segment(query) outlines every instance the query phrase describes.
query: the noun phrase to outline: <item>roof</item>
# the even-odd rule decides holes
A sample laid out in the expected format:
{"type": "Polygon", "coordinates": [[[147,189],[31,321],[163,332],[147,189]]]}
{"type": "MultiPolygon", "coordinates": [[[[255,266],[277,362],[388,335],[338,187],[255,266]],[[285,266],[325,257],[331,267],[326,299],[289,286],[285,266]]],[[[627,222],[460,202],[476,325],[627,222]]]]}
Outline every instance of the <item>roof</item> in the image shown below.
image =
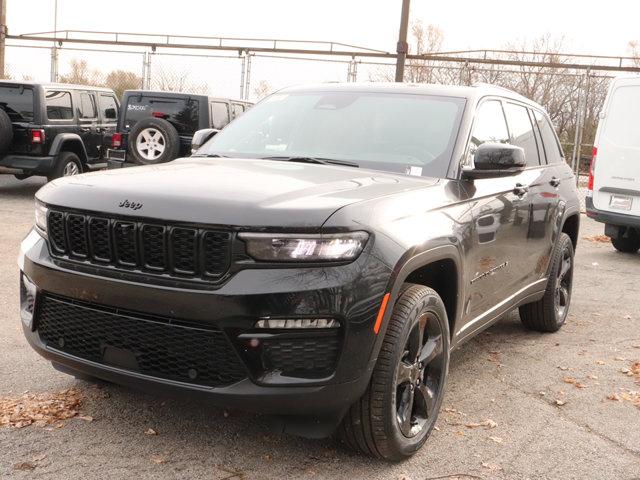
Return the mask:
{"type": "Polygon", "coordinates": [[[352,83],[328,82],[319,84],[295,86],[280,90],[280,92],[325,91],[343,91],[393,93],[450,96],[472,99],[476,100],[485,96],[496,96],[513,99],[543,109],[539,104],[507,88],[484,83],[477,83],[471,86],[428,84],[381,82],[358,82],[352,83]]]}
{"type": "Polygon", "coordinates": [[[44,88],[58,88],[71,89],[92,90],[109,92],[113,92],[111,88],[96,86],[82,85],[63,83],[45,82],[31,81],[9,80],[0,80],[0,83],[5,84],[27,85],[34,86],[40,86],[44,88]]]}
{"type": "Polygon", "coordinates": [[[185,97],[202,98],[206,98],[210,100],[226,100],[239,103],[250,104],[254,103],[247,100],[243,100],[227,97],[217,97],[209,95],[186,92],[177,92],[157,90],[149,90],[136,89],[132,90],[127,90],[123,93],[126,95],[135,95],[139,94],[148,95],[161,95],[167,97],[185,97]]]}

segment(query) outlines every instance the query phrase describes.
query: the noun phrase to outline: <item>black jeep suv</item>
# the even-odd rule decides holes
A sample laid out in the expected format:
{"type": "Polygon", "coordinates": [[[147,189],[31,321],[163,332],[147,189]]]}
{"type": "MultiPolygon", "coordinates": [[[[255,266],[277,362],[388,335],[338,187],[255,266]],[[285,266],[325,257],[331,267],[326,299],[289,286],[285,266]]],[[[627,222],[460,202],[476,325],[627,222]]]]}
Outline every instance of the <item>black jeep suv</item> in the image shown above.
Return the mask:
{"type": "Polygon", "coordinates": [[[123,107],[118,122],[117,132],[113,138],[113,148],[108,151],[108,168],[117,168],[139,164],[153,164],[166,162],[182,156],[188,156],[191,152],[192,138],[195,132],[202,129],[212,129],[212,133],[216,133],[223,128],[232,120],[243,114],[252,104],[247,101],[184,93],[137,90],[124,91],[122,103],[123,107]]]}
{"type": "Polygon", "coordinates": [[[106,166],[104,155],[112,140],[120,103],[111,89],[78,85],[26,82],[0,81],[0,173],[10,173],[21,179],[34,175],[42,175],[52,179],[63,176],[75,175],[84,171],[106,166]]]}
{"type": "Polygon", "coordinates": [[[369,455],[395,460],[411,455],[425,442],[440,409],[451,351],[517,306],[525,327],[552,333],[563,325],[570,307],[574,251],[579,229],[579,205],[574,176],[565,162],[549,118],[540,106],[512,92],[483,85],[471,87],[331,84],[287,89],[268,97],[201,147],[192,157],[161,165],[116,170],[54,181],[37,192],[35,227],[21,245],[21,317],[25,334],[32,347],[62,371],[155,391],[181,392],[219,404],[275,415],[282,429],[307,435],[326,435],[337,429],[347,444],[369,455]]]}

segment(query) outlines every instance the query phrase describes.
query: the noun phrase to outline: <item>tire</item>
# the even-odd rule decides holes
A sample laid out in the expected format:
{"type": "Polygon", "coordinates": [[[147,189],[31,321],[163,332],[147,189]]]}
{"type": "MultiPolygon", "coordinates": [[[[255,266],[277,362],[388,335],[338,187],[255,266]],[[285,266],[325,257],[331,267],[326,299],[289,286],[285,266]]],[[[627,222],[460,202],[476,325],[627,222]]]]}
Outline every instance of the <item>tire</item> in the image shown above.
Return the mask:
{"type": "MultiPolygon", "coordinates": [[[[636,253],[640,248],[640,234],[638,234],[638,231],[632,228],[626,228],[623,234],[611,239],[613,245],[615,249],[621,252],[626,253],[636,253]]],[[[622,231],[622,227],[619,229],[622,231]]]]}
{"type": "Polygon", "coordinates": [[[553,252],[549,270],[550,274],[545,291],[544,296],[538,301],[520,306],[519,312],[522,323],[529,329],[542,332],[557,332],[565,322],[570,305],[574,262],[574,248],[570,238],[566,233],[562,233],[553,252]]]}
{"type": "Polygon", "coordinates": [[[398,461],[409,457],[422,447],[434,426],[442,402],[445,380],[449,363],[449,330],[446,312],[443,302],[434,290],[420,285],[410,285],[400,295],[395,305],[369,385],[363,397],[350,407],[337,431],[342,442],[352,449],[366,455],[391,461],[398,461]],[[423,368],[412,360],[419,355],[427,359],[423,368]],[[423,331],[423,349],[416,350],[420,330],[423,331]],[[432,356],[427,355],[428,350],[434,352],[432,356]],[[408,412],[411,407],[411,415],[401,413],[408,412]],[[413,403],[408,403],[409,398],[413,399],[413,403]],[[428,403],[424,401],[428,397],[428,403]]]}
{"type": "Polygon", "coordinates": [[[10,149],[13,139],[13,126],[10,118],[6,112],[2,109],[0,109],[0,155],[4,155],[10,149]]]}
{"type": "Polygon", "coordinates": [[[137,164],[148,165],[162,163],[170,161],[178,157],[180,149],[180,141],[178,133],[174,126],[166,120],[152,117],[137,122],[131,130],[129,137],[129,152],[137,164]]]}
{"type": "Polygon", "coordinates": [[[81,174],[83,171],[83,167],[79,157],[75,153],[63,151],[59,155],[53,170],[47,177],[49,181],[53,180],[57,178],[81,174]]]}

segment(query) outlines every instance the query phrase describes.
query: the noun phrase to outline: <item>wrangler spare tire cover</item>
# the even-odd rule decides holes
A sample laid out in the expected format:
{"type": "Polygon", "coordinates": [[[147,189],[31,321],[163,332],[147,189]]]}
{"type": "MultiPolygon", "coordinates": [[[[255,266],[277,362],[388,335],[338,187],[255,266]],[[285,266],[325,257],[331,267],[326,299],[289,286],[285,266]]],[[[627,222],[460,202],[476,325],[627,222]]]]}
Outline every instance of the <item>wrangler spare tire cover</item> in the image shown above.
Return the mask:
{"type": "Polygon", "coordinates": [[[4,154],[10,150],[11,144],[13,140],[13,126],[10,118],[6,112],[2,109],[0,109],[0,155],[4,154]]]}
{"type": "Polygon", "coordinates": [[[134,125],[129,134],[128,150],[131,155],[137,164],[156,164],[170,161],[178,157],[180,150],[180,139],[177,131],[173,125],[166,120],[152,117],[141,120],[134,125]]]}

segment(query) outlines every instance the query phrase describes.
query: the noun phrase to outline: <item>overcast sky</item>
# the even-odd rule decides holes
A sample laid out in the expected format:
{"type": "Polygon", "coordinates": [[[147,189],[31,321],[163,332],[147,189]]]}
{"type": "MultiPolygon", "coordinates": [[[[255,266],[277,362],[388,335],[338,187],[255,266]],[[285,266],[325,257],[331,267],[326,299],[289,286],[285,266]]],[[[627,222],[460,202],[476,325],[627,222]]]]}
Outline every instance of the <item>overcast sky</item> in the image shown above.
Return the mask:
{"type": "MultiPolygon", "coordinates": [[[[104,1],[82,0],[58,0],[58,29],[89,30],[196,35],[275,38],[336,41],[391,51],[395,51],[401,0],[180,0],[112,0],[104,1]]],[[[516,42],[548,33],[557,37],[564,37],[565,50],[576,53],[628,55],[628,41],[640,39],[640,2],[636,0],[583,1],[537,0],[530,2],[499,0],[456,1],[412,0],[411,19],[437,25],[444,32],[446,49],[485,48],[499,48],[508,42],[516,42]]],[[[320,80],[345,80],[347,67],[337,65],[267,61],[256,61],[252,76],[253,86],[262,78],[274,83],[320,80]]],[[[8,0],[7,20],[9,30],[12,34],[53,30],[53,0],[8,0]]],[[[49,72],[48,55],[46,51],[25,55],[12,48],[6,52],[11,69],[39,77],[49,72]],[[29,66],[22,64],[29,59],[29,66]]],[[[107,70],[121,66],[139,72],[141,63],[138,56],[128,55],[93,56],[95,67],[107,70]]],[[[238,60],[221,61],[220,68],[227,78],[213,85],[223,93],[237,96],[239,73],[238,60]]],[[[171,67],[188,68],[192,67],[198,80],[211,71],[210,63],[201,65],[199,60],[181,65],[179,59],[165,59],[171,67]]],[[[64,71],[70,58],[81,55],[68,52],[61,57],[60,71],[64,71]]]]}

